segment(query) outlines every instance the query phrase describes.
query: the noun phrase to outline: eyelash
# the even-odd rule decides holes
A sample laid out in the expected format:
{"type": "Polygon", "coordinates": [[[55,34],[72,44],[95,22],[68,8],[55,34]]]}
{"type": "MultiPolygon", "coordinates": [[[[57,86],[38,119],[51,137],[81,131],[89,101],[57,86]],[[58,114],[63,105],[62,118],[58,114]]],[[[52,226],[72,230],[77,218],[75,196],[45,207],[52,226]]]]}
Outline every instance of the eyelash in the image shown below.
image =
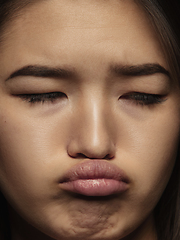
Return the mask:
{"type": "MultiPolygon", "coordinates": [[[[145,93],[133,92],[135,93],[131,93],[121,96],[119,99],[133,100],[137,105],[153,105],[162,103],[164,101],[161,95],[153,94],[149,94],[145,93]]],[[[61,98],[67,97],[66,94],[65,94],[61,92],[50,92],[50,93],[32,94],[21,94],[16,96],[18,96],[24,100],[28,102],[33,104],[37,103],[54,102],[56,99],[61,98]]]]}
{"type": "Polygon", "coordinates": [[[151,94],[135,92],[134,93],[130,93],[119,98],[130,100],[132,100],[138,105],[153,105],[162,103],[162,102],[166,100],[164,100],[162,95],[155,94],[151,94]]]}
{"type": "Polygon", "coordinates": [[[33,104],[36,103],[37,103],[54,102],[56,99],[61,98],[67,97],[66,94],[65,94],[61,92],[52,92],[48,93],[34,94],[22,94],[18,95],[19,97],[28,102],[33,104]]]}

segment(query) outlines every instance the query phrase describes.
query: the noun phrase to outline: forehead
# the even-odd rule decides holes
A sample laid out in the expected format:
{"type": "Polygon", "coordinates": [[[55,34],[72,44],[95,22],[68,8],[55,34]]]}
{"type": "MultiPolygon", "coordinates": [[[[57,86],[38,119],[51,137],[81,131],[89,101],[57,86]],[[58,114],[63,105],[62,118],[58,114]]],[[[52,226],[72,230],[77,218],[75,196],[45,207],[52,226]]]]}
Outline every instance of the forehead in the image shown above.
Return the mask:
{"type": "Polygon", "coordinates": [[[110,61],[125,61],[126,64],[131,64],[133,60],[137,64],[141,64],[145,62],[151,62],[155,60],[166,67],[166,62],[157,35],[152,26],[149,20],[139,5],[131,0],[106,0],[79,0],[75,1],[69,0],[50,0],[46,1],[39,1],[31,6],[24,9],[22,14],[18,18],[13,21],[9,27],[4,50],[1,55],[5,64],[6,56],[11,55],[11,60],[12,64],[20,64],[26,60],[26,64],[32,64],[32,61],[44,61],[44,64],[57,64],[58,60],[63,61],[62,64],[69,64],[73,63],[77,55],[83,59],[85,55],[90,57],[95,55],[104,59],[104,53],[110,61]]]}

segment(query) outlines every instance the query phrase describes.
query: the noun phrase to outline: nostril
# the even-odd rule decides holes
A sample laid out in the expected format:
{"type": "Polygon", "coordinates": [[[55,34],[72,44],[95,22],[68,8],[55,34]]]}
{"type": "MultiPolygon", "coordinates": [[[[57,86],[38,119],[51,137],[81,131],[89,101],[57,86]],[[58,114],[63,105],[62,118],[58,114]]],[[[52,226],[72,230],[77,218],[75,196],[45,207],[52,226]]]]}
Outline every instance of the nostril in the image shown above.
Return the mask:
{"type": "Polygon", "coordinates": [[[77,158],[81,159],[88,158],[87,156],[81,153],[77,153],[72,156],[70,157],[77,158]]]}
{"type": "Polygon", "coordinates": [[[97,156],[98,155],[94,156],[96,155],[92,156],[88,156],[84,154],[80,153],[79,153],[72,155],[73,156],[69,155],[73,158],[84,159],[86,158],[91,159],[100,159],[109,160],[114,158],[114,155],[108,154],[103,157],[97,156]]]}
{"type": "Polygon", "coordinates": [[[108,154],[102,159],[109,160],[114,158],[114,155],[108,154]]]}

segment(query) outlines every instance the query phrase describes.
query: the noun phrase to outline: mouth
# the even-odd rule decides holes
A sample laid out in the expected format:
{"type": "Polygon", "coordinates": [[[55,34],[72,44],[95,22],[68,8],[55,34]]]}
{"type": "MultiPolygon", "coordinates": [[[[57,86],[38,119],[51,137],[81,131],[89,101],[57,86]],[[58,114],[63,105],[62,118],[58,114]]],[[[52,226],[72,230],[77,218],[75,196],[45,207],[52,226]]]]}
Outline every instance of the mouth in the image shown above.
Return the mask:
{"type": "Polygon", "coordinates": [[[105,160],[87,160],[72,167],[68,170],[60,180],[60,188],[63,190],[79,194],[86,196],[107,196],[115,194],[119,194],[124,192],[128,190],[129,184],[129,179],[123,170],[119,168],[113,164],[108,162],[105,160]]]}

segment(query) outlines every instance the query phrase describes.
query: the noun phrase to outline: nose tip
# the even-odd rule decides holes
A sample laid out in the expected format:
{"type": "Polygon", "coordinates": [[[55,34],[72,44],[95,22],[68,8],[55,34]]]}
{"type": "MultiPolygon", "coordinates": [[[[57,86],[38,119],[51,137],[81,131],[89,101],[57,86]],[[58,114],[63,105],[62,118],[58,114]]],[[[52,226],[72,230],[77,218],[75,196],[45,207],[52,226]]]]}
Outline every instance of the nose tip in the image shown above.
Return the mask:
{"type": "MultiPolygon", "coordinates": [[[[112,159],[115,155],[115,141],[113,137],[112,123],[110,124],[106,114],[102,111],[101,111],[96,107],[90,114],[86,113],[83,118],[78,117],[78,121],[74,121],[74,126],[72,130],[73,136],[70,141],[68,148],[68,153],[71,157],[78,158],[76,157],[82,158],[86,157],[92,159],[112,159]]],[[[112,122],[112,116],[111,119],[112,122]]]]}
{"type": "Polygon", "coordinates": [[[71,157],[78,158],[101,159],[112,159],[115,155],[115,147],[114,145],[109,138],[105,138],[101,139],[99,137],[99,141],[94,141],[87,136],[87,139],[79,139],[79,141],[75,140],[71,142],[68,148],[68,153],[71,157]]]}

